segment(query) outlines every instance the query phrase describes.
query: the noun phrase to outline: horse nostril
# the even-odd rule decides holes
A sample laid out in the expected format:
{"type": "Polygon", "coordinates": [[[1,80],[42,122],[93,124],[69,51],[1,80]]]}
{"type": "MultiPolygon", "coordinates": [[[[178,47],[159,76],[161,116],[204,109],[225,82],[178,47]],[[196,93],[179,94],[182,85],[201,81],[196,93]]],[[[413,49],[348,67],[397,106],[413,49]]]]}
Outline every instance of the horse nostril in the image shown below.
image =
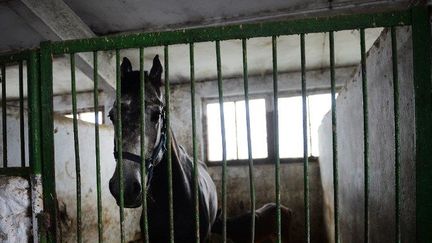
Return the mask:
{"type": "Polygon", "coordinates": [[[141,185],[140,183],[136,181],[136,183],[135,181],[132,185],[132,191],[133,195],[139,195],[141,192],[141,185]]]}

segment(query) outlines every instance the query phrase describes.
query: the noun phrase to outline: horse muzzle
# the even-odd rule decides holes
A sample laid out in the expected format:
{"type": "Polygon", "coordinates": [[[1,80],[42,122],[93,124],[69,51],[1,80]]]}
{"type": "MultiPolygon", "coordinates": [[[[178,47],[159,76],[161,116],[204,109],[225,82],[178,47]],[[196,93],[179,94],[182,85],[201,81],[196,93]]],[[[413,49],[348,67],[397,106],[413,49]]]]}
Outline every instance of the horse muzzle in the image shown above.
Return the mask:
{"type": "MultiPolygon", "coordinates": [[[[142,202],[142,190],[141,183],[138,182],[140,181],[130,181],[126,180],[124,184],[123,197],[124,207],[127,208],[135,208],[141,206],[142,202]]],[[[109,188],[111,193],[116,200],[118,206],[120,206],[120,188],[119,181],[112,178],[109,183],[109,188]]]]}

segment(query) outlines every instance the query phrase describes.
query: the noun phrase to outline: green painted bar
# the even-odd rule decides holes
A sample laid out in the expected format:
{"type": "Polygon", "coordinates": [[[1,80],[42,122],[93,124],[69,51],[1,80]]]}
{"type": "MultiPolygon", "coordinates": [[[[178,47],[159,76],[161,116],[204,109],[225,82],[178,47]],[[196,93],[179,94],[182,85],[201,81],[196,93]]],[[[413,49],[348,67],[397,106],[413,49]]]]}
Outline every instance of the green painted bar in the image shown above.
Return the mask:
{"type": "Polygon", "coordinates": [[[394,105],[394,119],[395,131],[394,129],[395,137],[395,238],[397,243],[401,243],[401,226],[400,221],[401,215],[400,208],[401,202],[400,179],[400,127],[399,98],[399,89],[398,66],[397,62],[398,58],[397,46],[396,31],[396,27],[391,27],[392,58],[393,72],[393,83],[394,105]]]}
{"type": "Polygon", "coordinates": [[[3,176],[16,176],[27,177],[32,173],[30,168],[28,167],[10,167],[8,168],[0,168],[0,175],[3,176]]]}
{"type": "Polygon", "coordinates": [[[367,80],[366,59],[365,36],[365,30],[360,28],[360,35],[361,57],[361,63],[362,81],[363,113],[364,135],[363,139],[364,147],[364,186],[365,190],[364,193],[364,241],[365,243],[369,242],[369,203],[368,205],[369,199],[369,141],[368,116],[369,118],[368,111],[368,101],[367,80]]]}
{"type": "Polygon", "coordinates": [[[57,198],[56,191],[54,153],[54,140],[53,107],[53,103],[52,99],[53,95],[53,80],[52,59],[52,55],[50,42],[43,42],[41,45],[41,54],[40,58],[41,64],[41,92],[40,90],[41,98],[41,119],[43,116],[42,128],[41,126],[42,142],[42,150],[43,172],[42,176],[43,186],[44,209],[49,218],[49,223],[47,226],[47,238],[48,242],[59,242],[58,219],[58,214],[56,198],[57,198]]]}
{"type": "MultiPolygon", "coordinates": [[[[145,80],[146,76],[144,70],[144,48],[139,48],[140,72],[140,154],[141,158],[145,158],[145,80]]],[[[142,197],[142,206],[143,210],[142,215],[141,226],[143,239],[145,243],[149,243],[148,225],[147,202],[147,193],[146,176],[147,172],[146,170],[146,166],[144,162],[142,162],[140,168],[141,177],[142,197]]]]}
{"type": "Polygon", "coordinates": [[[189,52],[190,58],[190,70],[191,90],[191,94],[192,128],[193,150],[193,158],[194,168],[193,172],[194,184],[194,191],[195,213],[195,227],[196,243],[200,243],[200,226],[199,222],[200,218],[199,211],[199,193],[198,170],[198,154],[196,136],[196,118],[195,87],[195,71],[194,66],[195,68],[194,61],[194,43],[190,43],[189,49],[190,53],[189,52]]]}
{"type": "Polygon", "coordinates": [[[432,242],[432,176],[432,144],[431,140],[432,134],[432,107],[431,94],[432,90],[431,71],[431,28],[429,18],[428,8],[424,7],[417,7],[412,10],[413,58],[414,84],[415,100],[415,125],[416,133],[415,137],[416,151],[416,230],[418,243],[427,243],[432,242]]]}
{"type": "Polygon", "coordinates": [[[166,119],[167,137],[166,144],[167,154],[167,158],[168,182],[168,190],[169,212],[169,230],[170,242],[173,243],[174,241],[174,220],[173,201],[173,197],[172,174],[172,157],[171,144],[170,121],[170,101],[169,70],[169,61],[168,52],[169,50],[167,45],[165,45],[164,50],[164,58],[165,80],[165,105],[166,119]]]}
{"type": "Polygon", "coordinates": [[[339,186],[338,158],[337,133],[337,118],[336,116],[337,112],[336,108],[335,71],[335,60],[334,37],[334,31],[329,32],[330,56],[330,68],[331,90],[331,98],[332,130],[332,146],[333,168],[333,177],[334,199],[334,221],[335,243],[339,243],[340,240],[339,237],[339,189],[338,191],[339,186]]]}
{"type": "Polygon", "coordinates": [[[40,99],[40,88],[39,71],[40,67],[39,58],[39,52],[34,51],[29,53],[29,57],[27,63],[27,75],[28,103],[28,136],[29,141],[28,145],[29,157],[29,164],[32,169],[32,173],[36,175],[40,175],[42,171],[42,167],[41,163],[42,159],[41,140],[41,122],[40,99]]]}
{"type": "Polygon", "coordinates": [[[100,243],[103,242],[103,223],[102,206],[101,183],[101,178],[100,169],[101,171],[100,162],[100,148],[99,125],[99,118],[98,114],[99,110],[99,90],[98,59],[98,55],[97,51],[93,51],[93,77],[94,87],[93,92],[94,104],[95,126],[95,143],[96,175],[97,195],[98,227],[98,240],[100,243]]]}
{"type": "Polygon", "coordinates": [[[20,140],[21,160],[21,166],[24,167],[26,166],[25,145],[25,136],[24,129],[25,131],[24,125],[25,121],[24,120],[24,105],[23,84],[23,62],[22,59],[19,63],[19,101],[20,105],[19,106],[20,126],[20,140]]]}
{"type": "Polygon", "coordinates": [[[396,11],[381,13],[345,15],[341,15],[328,17],[310,18],[296,20],[249,24],[214,27],[190,29],[183,29],[175,31],[121,35],[109,37],[101,37],[89,39],[75,40],[71,40],[53,43],[52,47],[55,54],[60,54],[76,52],[86,52],[98,50],[108,50],[134,48],[165,45],[182,44],[187,44],[193,42],[205,42],[217,40],[240,39],[244,38],[261,37],[283,35],[291,35],[303,33],[312,33],[364,28],[384,27],[406,25],[411,24],[410,11],[396,11]]]}
{"type": "Polygon", "coordinates": [[[281,241],[281,212],[280,205],[281,207],[280,184],[280,169],[279,146],[279,130],[278,111],[279,113],[278,106],[278,76],[277,53],[277,40],[276,36],[272,36],[272,60],[273,68],[272,72],[273,74],[273,94],[274,116],[274,148],[275,170],[275,191],[276,199],[275,197],[277,208],[276,218],[277,228],[277,242],[280,243],[281,241]]]}
{"type": "Polygon", "coordinates": [[[8,167],[7,146],[7,108],[6,103],[7,99],[6,92],[6,69],[5,65],[2,65],[1,70],[1,74],[2,80],[1,78],[2,88],[2,123],[3,153],[3,167],[6,168],[8,167]]]}
{"type": "Polygon", "coordinates": [[[222,232],[223,242],[226,243],[227,241],[227,231],[226,227],[227,215],[227,186],[226,182],[227,178],[227,159],[226,142],[225,119],[224,114],[223,87],[222,76],[221,63],[220,42],[218,39],[215,44],[216,50],[217,73],[218,81],[218,93],[220,112],[221,131],[222,141],[222,200],[222,221],[223,227],[222,232]]]}
{"type": "Polygon", "coordinates": [[[4,54],[0,55],[0,63],[1,65],[6,64],[19,63],[20,61],[28,59],[32,52],[36,51],[34,50],[25,50],[23,51],[7,53],[2,53],[4,54]]]}
{"type": "Polygon", "coordinates": [[[247,54],[247,43],[246,39],[242,39],[243,68],[244,88],[246,118],[247,137],[248,155],[249,170],[250,194],[250,200],[251,208],[250,206],[251,216],[251,243],[255,242],[255,220],[256,200],[255,191],[254,172],[254,168],[252,154],[251,132],[250,117],[249,94],[248,77],[247,54]]]}
{"type": "Polygon", "coordinates": [[[303,138],[303,152],[304,174],[304,199],[305,221],[305,242],[310,242],[310,207],[309,184],[309,172],[308,149],[308,140],[307,142],[308,134],[308,127],[307,120],[308,122],[307,99],[306,74],[305,45],[305,34],[302,33],[300,36],[301,56],[301,78],[302,108],[303,138]]]}
{"type": "Polygon", "coordinates": [[[117,162],[119,177],[119,186],[120,198],[119,202],[120,206],[119,212],[120,216],[120,239],[121,243],[125,243],[125,238],[124,219],[125,221],[124,212],[124,177],[123,173],[122,142],[122,122],[121,99],[121,78],[120,73],[121,75],[120,66],[120,52],[117,48],[115,52],[116,62],[116,113],[117,117],[115,129],[116,139],[115,137],[118,156],[117,162]]]}
{"type": "Polygon", "coordinates": [[[77,111],[76,88],[75,65],[75,54],[70,54],[71,81],[72,103],[73,122],[74,144],[75,165],[76,179],[76,185],[77,219],[77,242],[82,242],[82,224],[81,201],[81,183],[80,160],[79,145],[78,124],[77,111]]]}

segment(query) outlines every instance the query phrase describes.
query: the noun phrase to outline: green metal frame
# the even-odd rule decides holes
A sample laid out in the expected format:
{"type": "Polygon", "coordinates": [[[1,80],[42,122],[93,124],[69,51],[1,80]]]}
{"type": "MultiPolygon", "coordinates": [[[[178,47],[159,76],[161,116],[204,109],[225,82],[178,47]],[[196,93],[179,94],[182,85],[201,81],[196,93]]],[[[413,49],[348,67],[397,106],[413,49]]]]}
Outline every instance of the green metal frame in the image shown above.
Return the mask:
{"type": "MultiPolygon", "coordinates": [[[[165,46],[165,56],[166,102],[169,106],[168,46],[176,44],[190,44],[191,83],[192,103],[193,136],[195,139],[195,109],[194,94],[195,90],[193,44],[197,42],[216,41],[217,68],[221,119],[221,132],[224,142],[223,94],[222,89],[223,85],[220,58],[220,40],[241,39],[243,43],[245,97],[248,101],[246,39],[256,37],[272,37],[273,54],[274,105],[276,110],[274,121],[275,136],[274,146],[276,175],[275,173],[278,230],[278,240],[281,241],[280,196],[280,162],[278,157],[277,90],[277,37],[281,35],[300,35],[302,47],[302,90],[304,115],[306,113],[305,99],[306,93],[306,85],[304,47],[305,33],[329,32],[331,68],[332,102],[333,147],[334,191],[338,192],[338,170],[336,134],[336,119],[334,63],[334,31],[360,29],[361,33],[361,41],[363,89],[367,88],[364,41],[364,29],[380,27],[412,26],[414,67],[416,140],[416,173],[417,178],[416,191],[417,200],[416,211],[417,242],[432,242],[432,178],[432,143],[430,139],[432,135],[431,57],[430,28],[427,8],[421,6],[407,10],[368,14],[359,14],[274,22],[179,30],[175,31],[124,35],[67,41],[42,43],[40,59],[41,87],[39,96],[33,101],[42,103],[36,108],[45,119],[40,128],[44,131],[36,139],[40,139],[42,151],[32,152],[30,156],[41,155],[44,162],[43,174],[44,178],[44,196],[46,212],[50,217],[48,228],[48,241],[57,242],[57,214],[55,186],[52,93],[52,56],[57,55],[112,50],[116,50],[117,86],[117,98],[120,98],[119,68],[120,64],[119,49],[140,48],[140,61],[141,83],[144,84],[143,65],[143,48],[153,46],[165,46]]],[[[308,160],[306,152],[304,161],[305,205],[305,241],[310,242],[309,195],[308,160]]],[[[222,168],[223,238],[226,239],[226,175],[227,171],[225,146],[223,146],[224,163],[222,168]]],[[[170,219],[170,238],[172,243],[174,233],[172,203],[172,181],[169,177],[170,219]]],[[[366,219],[368,214],[368,159],[365,155],[365,189],[366,194],[365,213],[366,219]]],[[[396,158],[395,169],[397,177],[395,181],[397,195],[395,199],[397,206],[399,201],[399,162],[396,158]]],[[[335,194],[335,233],[339,232],[338,196],[335,194]]],[[[249,150],[250,181],[251,193],[253,193],[253,161],[249,150]]],[[[367,109],[364,109],[366,124],[364,135],[366,156],[368,150],[367,109]]],[[[121,198],[120,203],[121,227],[123,229],[123,202],[121,198]]],[[[196,169],[196,145],[194,141],[194,163],[196,169]]],[[[251,204],[254,210],[255,195],[251,194],[251,204]]],[[[200,218],[196,217],[197,236],[200,218]]],[[[121,134],[116,130],[116,137],[121,141],[121,134]]],[[[97,57],[95,53],[95,70],[97,66],[97,57]]],[[[119,162],[121,166],[121,151],[119,151],[119,162]]],[[[167,173],[171,175],[171,162],[167,173]]],[[[397,227],[397,237],[400,241],[400,234],[397,227]]],[[[125,241],[122,229],[121,241],[125,241]]],[[[168,160],[170,161],[170,149],[168,149],[168,160]]],[[[147,220],[143,223],[147,231],[147,220]]],[[[100,237],[102,225],[98,228],[100,237]]],[[[364,234],[367,243],[367,229],[364,234]]],[[[367,92],[363,97],[367,102],[367,92]]],[[[307,141],[303,147],[307,151],[307,141]]],[[[124,185],[120,185],[121,195],[124,185]]],[[[364,225],[368,228],[367,218],[364,225]]],[[[168,137],[167,146],[171,146],[168,137]]],[[[98,75],[95,71],[95,82],[98,75]]],[[[307,138],[307,130],[303,134],[307,138]]],[[[145,87],[142,85],[141,94],[145,87]]],[[[303,116],[303,123],[307,119],[303,116]]],[[[195,193],[198,186],[194,186],[195,193]]],[[[337,235],[336,242],[340,242],[337,235]]],[[[394,78],[397,82],[397,73],[394,78]]],[[[0,57],[0,61],[6,57],[0,57]]],[[[169,112],[167,118],[169,122],[169,112]]]]}
{"type": "MultiPolygon", "coordinates": [[[[41,127],[40,93],[39,56],[39,50],[26,50],[21,52],[4,54],[0,55],[0,65],[4,74],[6,70],[5,66],[12,65],[19,65],[19,83],[20,113],[19,117],[20,123],[20,131],[21,167],[10,167],[0,168],[0,175],[11,176],[18,176],[26,178],[32,183],[34,179],[42,177],[42,168],[41,127]],[[26,138],[24,132],[24,126],[25,122],[24,115],[24,78],[23,71],[25,62],[27,69],[27,86],[28,118],[28,137],[26,138]],[[25,140],[27,139],[28,143],[28,157],[25,154],[25,140]],[[25,163],[28,159],[28,164],[25,163]]],[[[39,227],[39,233],[38,238],[39,242],[46,242],[46,232],[42,230],[43,226],[43,217],[36,215],[39,227]]],[[[8,81],[6,77],[6,80],[2,80],[2,88],[6,86],[8,81]]],[[[2,89],[2,97],[6,97],[7,94],[5,89],[2,89]]],[[[5,109],[6,99],[2,99],[3,109],[5,109]]],[[[3,141],[4,145],[8,142],[3,141]]]]}

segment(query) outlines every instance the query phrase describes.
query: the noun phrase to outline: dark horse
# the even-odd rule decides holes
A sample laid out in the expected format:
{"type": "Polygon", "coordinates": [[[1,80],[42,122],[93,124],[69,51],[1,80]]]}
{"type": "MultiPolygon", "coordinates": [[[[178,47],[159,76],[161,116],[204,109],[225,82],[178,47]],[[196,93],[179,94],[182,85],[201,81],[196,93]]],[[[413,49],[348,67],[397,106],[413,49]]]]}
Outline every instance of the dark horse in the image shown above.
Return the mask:
{"type": "MultiPolygon", "coordinates": [[[[124,206],[128,208],[139,207],[142,203],[142,190],[147,190],[149,234],[150,242],[169,242],[169,218],[167,161],[165,145],[167,133],[171,135],[173,201],[175,237],[175,242],[195,242],[193,176],[193,162],[182,147],[177,144],[175,137],[171,130],[167,128],[161,91],[162,83],[161,76],[163,71],[158,56],[155,56],[150,74],[145,73],[146,77],[145,94],[145,158],[140,158],[140,98],[139,94],[140,86],[139,71],[132,71],[132,65],[128,59],[124,58],[121,65],[121,101],[117,100],[109,114],[111,120],[116,127],[116,113],[117,102],[121,102],[123,177],[124,181],[124,206]],[[145,184],[148,188],[142,188],[140,169],[141,163],[146,163],[147,172],[145,184]]],[[[203,163],[199,161],[198,166],[199,196],[200,235],[201,242],[205,242],[209,235],[217,213],[217,199],[216,188],[203,163]]],[[[119,205],[119,163],[110,181],[109,186],[111,193],[119,205]]],[[[117,151],[118,145],[115,145],[114,152],[115,159],[119,157],[117,151]]]]}

